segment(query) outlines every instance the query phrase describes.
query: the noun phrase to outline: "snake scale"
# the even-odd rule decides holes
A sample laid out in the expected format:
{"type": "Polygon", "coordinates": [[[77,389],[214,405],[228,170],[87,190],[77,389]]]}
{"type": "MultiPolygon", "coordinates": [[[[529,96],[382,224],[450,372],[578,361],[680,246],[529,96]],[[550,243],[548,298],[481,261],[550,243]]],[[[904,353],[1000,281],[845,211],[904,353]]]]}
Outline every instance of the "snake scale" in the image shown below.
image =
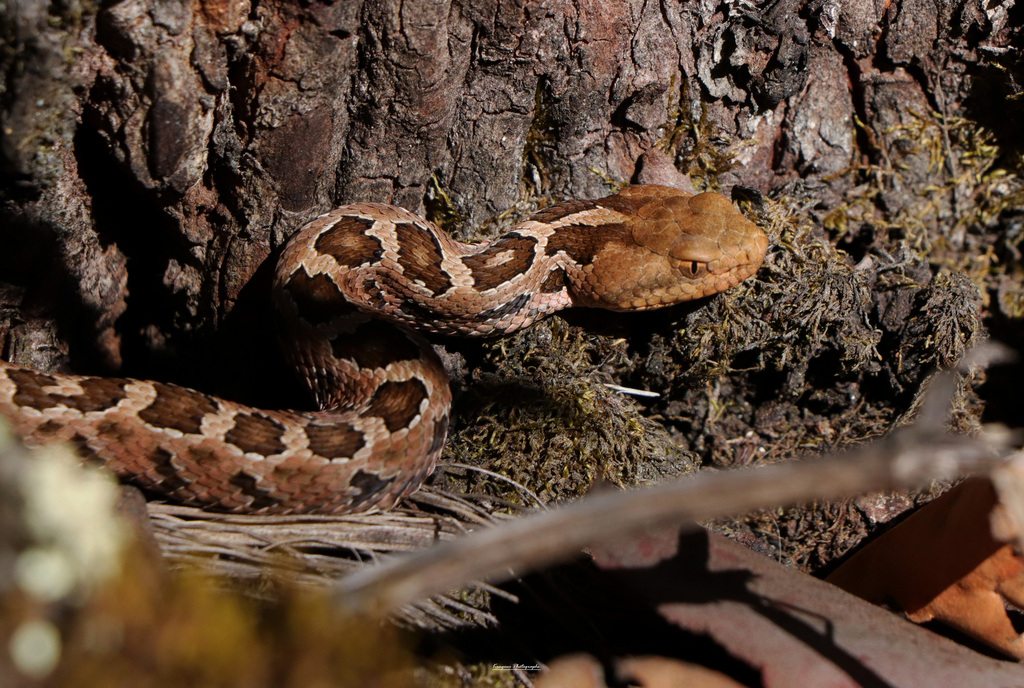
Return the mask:
{"type": "Polygon", "coordinates": [[[419,331],[473,336],[511,332],[569,306],[600,307],[616,311],[652,309],[720,292],[751,276],[762,263],[768,238],[719,194],[693,195],[664,186],[632,186],[601,200],[569,202],[540,211],[497,238],[475,246],[457,242],[430,223],[399,207],[364,202],[339,208],[306,224],[289,239],[277,262],[273,291],[283,352],[308,385],[320,411],[258,409],[164,382],[44,373],[0,361],[0,411],[30,446],[57,438],[73,443],[86,458],[101,462],[127,480],[177,502],[227,512],[264,513],[347,513],[387,507],[419,487],[432,471],[446,438],[451,397],[445,368],[419,331]]]}

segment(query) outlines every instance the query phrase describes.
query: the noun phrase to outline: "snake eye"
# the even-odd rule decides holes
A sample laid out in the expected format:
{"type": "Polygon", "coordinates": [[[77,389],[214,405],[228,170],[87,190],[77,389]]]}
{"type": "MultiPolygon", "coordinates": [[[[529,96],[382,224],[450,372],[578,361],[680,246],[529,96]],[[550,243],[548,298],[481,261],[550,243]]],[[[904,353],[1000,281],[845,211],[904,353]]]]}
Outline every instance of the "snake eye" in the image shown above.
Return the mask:
{"type": "Polygon", "coordinates": [[[694,260],[682,263],[679,269],[683,276],[688,279],[698,279],[704,276],[708,273],[707,264],[702,262],[694,260]]]}

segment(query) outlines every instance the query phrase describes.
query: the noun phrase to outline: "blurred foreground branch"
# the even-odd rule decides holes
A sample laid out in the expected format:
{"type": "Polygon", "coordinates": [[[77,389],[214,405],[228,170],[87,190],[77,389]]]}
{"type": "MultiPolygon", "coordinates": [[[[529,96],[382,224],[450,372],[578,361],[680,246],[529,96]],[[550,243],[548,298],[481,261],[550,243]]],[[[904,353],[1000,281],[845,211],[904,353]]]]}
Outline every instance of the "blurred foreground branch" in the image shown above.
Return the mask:
{"type": "MultiPolygon", "coordinates": [[[[578,555],[582,548],[659,526],[680,525],[771,507],[845,498],[868,492],[911,488],[932,481],[988,472],[1009,454],[1010,437],[1001,427],[987,428],[976,437],[951,436],[945,432],[945,416],[957,383],[954,373],[937,374],[921,406],[917,422],[856,450],[752,469],[702,474],[644,489],[596,495],[576,503],[486,529],[413,555],[398,557],[344,578],[337,587],[339,603],[358,613],[384,614],[400,606],[477,581],[500,582],[578,555]]],[[[968,363],[988,363],[994,358],[991,345],[969,356],[968,363]]]]}

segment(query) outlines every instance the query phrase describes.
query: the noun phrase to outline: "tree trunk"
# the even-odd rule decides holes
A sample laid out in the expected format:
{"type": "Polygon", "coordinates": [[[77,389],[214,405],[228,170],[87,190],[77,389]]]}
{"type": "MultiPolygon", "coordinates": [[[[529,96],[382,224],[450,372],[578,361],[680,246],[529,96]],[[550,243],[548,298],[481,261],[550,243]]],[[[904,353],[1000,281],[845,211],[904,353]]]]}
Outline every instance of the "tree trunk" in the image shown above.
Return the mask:
{"type": "MultiPolygon", "coordinates": [[[[86,310],[94,347],[111,364],[123,354],[115,323],[132,295],[124,337],[141,338],[144,348],[176,347],[220,326],[261,264],[299,224],[337,205],[358,200],[382,201],[478,223],[529,196],[595,197],[633,176],[637,155],[657,145],[675,153],[683,166],[725,187],[737,182],[769,194],[801,187],[828,208],[841,202],[853,182],[843,171],[862,163],[902,160],[923,185],[942,175],[926,156],[907,155],[888,130],[936,110],[946,116],[1004,108],[998,91],[966,103],[979,73],[993,78],[1016,30],[1008,19],[1013,4],[935,0],[880,3],[781,0],[756,8],[728,2],[342,2],[298,6],[289,2],[127,0],[103,5],[22,1],[6,5],[2,128],[5,229],[21,252],[5,251],[4,280],[38,289],[52,278],[33,269],[52,257],[86,310]],[[736,166],[724,172],[729,154],[736,166]]],[[[7,314],[21,309],[28,295],[7,293],[7,314]]]]}

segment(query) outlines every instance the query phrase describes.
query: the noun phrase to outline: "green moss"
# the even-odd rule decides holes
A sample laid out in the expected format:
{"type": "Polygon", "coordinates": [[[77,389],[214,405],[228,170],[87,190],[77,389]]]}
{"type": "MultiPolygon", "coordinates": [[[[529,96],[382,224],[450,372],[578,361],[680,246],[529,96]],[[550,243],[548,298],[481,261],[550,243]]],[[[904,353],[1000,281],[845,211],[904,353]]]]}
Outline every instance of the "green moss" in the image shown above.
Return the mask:
{"type": "Polygon", "coordinates": [[[459,213],[455,204],[443,186],[437,172],[431,175],[427,193],[424,198],[424,204],[426,211],[426,217],[448,233],[465,221],[465,217],[459,213]]]}
{"type": "Polygon", "coordinates": [[[735,158],[738,147],[746,144],[722,135],[708,120],[706,104],[701,103],[699,117],[694,118],[688,109],[680,107],[675,109],[670,113],[671,120],[659,127],[667,132],[655,145],[661,150],[673,154],[676,167],[697,182],[699,187],[708,190],[717,189],[717,180],[720,175],[736,166],[735,158]]]}
{"type": "Polygon", "coordinates": [[[554,128],[548,112],[544,94],[546,83],[545,78],[540,78],[537,83],[535,94],[535,107],[533,119],[525,138],[525,143],[522,155],[523,161],[522,168],[523,172],[522,183],[526,196],[546,196],[552,192],[552,176],[560,168],[555,164],[553,151],[555,138],[554,128]]]}

